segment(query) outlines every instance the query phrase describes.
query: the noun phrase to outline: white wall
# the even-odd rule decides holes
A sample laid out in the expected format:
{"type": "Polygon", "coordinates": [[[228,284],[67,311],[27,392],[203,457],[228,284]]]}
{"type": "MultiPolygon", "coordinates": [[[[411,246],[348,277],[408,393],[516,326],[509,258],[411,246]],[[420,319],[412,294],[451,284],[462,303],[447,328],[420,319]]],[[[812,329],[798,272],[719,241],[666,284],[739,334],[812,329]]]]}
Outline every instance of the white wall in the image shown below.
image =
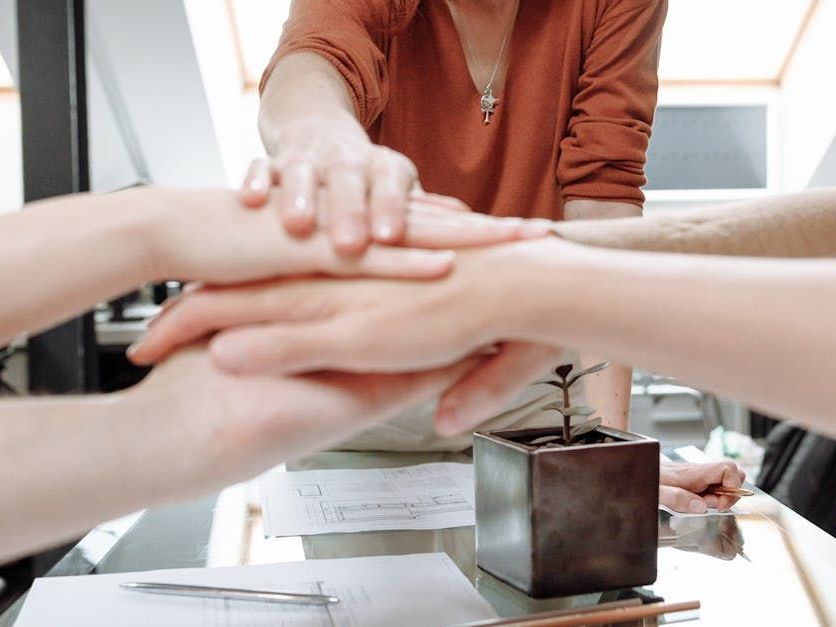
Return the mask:
{"type": "MultiPolygon", "coordinates": [[[[0,213],[16,209],[22,205],[22,167],[21,158],[19,100],[16,94],[0,94],[0,213]]],[[[16,13],[14,0],[0,0],[0,52],[13,77],[17,75],[16,13]]]]}
{"type": "Polygon", "coordinates": [[[0,94],[0,213],[18,209],[22,204],[22,180],[21,173],[22,169],[21,158],[19,105],[18,96],[11,94],[0,94]]]}
{"type": "MultiPolygon", "coordinates": [[[[112,90],[110,107],[115,97],[122,109],[115,118],[130,122],[138,149],[145,161],[152,181],[164,185],[191,187],[225,185],[228,179],[207,99],[183,2],[170,0],[87,0],[90,45],[97,46],[98,68],[104,88],[112,90]]],[[[108,154],[90,155],[96,160],[109,158],[108,154]]]]}
{"type": "Polygon", "coordinates": [[[243,78],[226,0],[183,0],[207,98],[228,179],[232,184],[236,184],[242,177],[251,159],[262,153],[257,128],[257,94],[243,91],[243,78]]]}
{"type": "Polygon", "coordinates": [[[783,107],[782,155],[786,190],[791,191],[801,189],[808,185],[836,135],[836,46],[836,0],[821,0],[813,20],[790,65],[782,87],[783,107]]]}

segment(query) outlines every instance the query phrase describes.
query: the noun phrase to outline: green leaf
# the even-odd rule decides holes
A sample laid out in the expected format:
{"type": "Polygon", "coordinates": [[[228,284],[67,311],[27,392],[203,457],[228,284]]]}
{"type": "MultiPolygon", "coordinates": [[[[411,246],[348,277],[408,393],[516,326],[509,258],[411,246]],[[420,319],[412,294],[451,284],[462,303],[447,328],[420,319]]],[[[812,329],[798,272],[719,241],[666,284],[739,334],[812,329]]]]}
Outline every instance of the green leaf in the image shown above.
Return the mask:
{"type": "Polygon", "coordinates": [[[555,410],[565,417],[569,417],[578,415],[583,416],[590,416],[596,411],[592,408],[581,406],[574,406],[566,408],[557,403],[551,403],[541,408],[544,410],[555,410]]]}
{"type": "Polygon", "coordinates": [[[585,434],[592,431],[601,425],[602,421],[601,417],[596,417],[572,427],[571,432],[571,437],[573,441],[585,434]]]}
{"type": "Polygon", "coordinates": [[[580,379],[585,376],[599,372],[605,369],[610,366],[610,362],[602,362],[591,367],[583,370],[575,374],[572,378],[567,381],[567,386],[571,386],[580,379]]]}
{"type": "Polygon", "coordinates": [[[534,385],[545,384],[561,389],[563,389],[565,385],[565,382],[560,382],[553,379],[545,379],[539,380],[534,382],[534,385]]]}
{"type": "Polygon", "coordinates": [[[573,364],[566,364],[558,366],[554,369],[554,373],[559,377],[564,380],[565,380],[574,368],[573,364]]]}

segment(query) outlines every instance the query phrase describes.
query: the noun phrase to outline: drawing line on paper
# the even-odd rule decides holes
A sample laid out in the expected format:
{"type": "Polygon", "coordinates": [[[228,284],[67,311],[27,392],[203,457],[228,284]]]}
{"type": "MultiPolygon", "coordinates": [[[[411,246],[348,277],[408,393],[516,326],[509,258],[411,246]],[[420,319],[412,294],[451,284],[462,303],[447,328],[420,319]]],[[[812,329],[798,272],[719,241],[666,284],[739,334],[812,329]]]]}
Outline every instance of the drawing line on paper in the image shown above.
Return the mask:
{"type": "MultiPolygon", "coordinates": [[[[307,625],[312,625],[312,621],[316,622],[317,627],[336,627],[336,623],[330,606],[316,606],[285,604],[278,604],[267,601],[241,600],[205,600],[203,608],[204,625],[222,625],[217,621],[223,618],[223,625],[233,625],[242,619],[241,604],[248,606],[248,611],[268,614],[275,618],[277,627],[287,627],[307,625]]],[[[294,593],[326,595],[335,594],[331,591],[326,592],[323,581],[311,581],[295,583],[285,583],[275,586],[275,588],[294,593]]]]}
{"type": "Polygon", "coordinates": [[[311,503],[308,508],[308,517],[310,521],[325,524],[368,522],[383,520],[418,520],[446,513],[471,511],[472,507],[462,494],[443,494],[441,495],[419,495],[407,498],[388,498],[341,501],[319,501],[315,504],[311,503]]]}

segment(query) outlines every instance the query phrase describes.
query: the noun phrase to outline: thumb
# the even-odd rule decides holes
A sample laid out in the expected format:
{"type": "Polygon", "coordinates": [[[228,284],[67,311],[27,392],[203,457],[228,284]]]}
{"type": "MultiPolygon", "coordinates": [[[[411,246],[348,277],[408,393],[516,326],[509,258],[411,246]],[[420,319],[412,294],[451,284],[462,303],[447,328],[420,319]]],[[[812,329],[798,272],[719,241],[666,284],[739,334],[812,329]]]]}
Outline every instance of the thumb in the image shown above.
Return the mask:
{"type": "Polygon", "coordinates": [[[557,360],[561,351],[552,347],[543,347],[526,343],[512,342],[501,345],[498,353],[455,383],[443,396],[439,404],[436,416],[436,428],[441,435],[454,435],[473,428],[504,409],[519,392],[545,372],[557,360]]]}
{"type": "Polygon", "coordinates": [[[341,330],[340,325],[331,320],[291,324],[279,323],[245,326],[222,331],[210,343],[210,353],[215,364],[221,369],[231,373],[252,375],[257,374],[290,374],[324,370],[359,371],[351,356],[364,353],[357,348],[361,344],[359,334],[348,334],[341,330]]]}
{"type": "Polygon", "coordinates": [[[706,512],[708,508],[704,500],[700,497],[682,488],[662,485],[659,490],[659,503],[677,512],[697,514],[701,514],[706,512]]]}
{"type": "Polygon", "coordinates": [[[271,185],[271,168],[270,161],[265,158],[260,158],[255,160],[250,164],[241,187],[241,199],[245,206],[252,208],[259,208],[265,205],[268,199],[271,185]]]}

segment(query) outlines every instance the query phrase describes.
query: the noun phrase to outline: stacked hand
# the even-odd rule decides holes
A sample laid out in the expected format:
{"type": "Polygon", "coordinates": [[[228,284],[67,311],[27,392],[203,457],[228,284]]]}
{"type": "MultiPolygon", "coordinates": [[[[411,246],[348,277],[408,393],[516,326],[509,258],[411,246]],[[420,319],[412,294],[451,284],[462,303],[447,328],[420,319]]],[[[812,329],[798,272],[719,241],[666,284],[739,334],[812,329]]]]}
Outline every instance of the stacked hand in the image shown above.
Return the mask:
{"type": "MultiPolygon", "coordinates": [[[[505,244],[458,253],[455,272],[436,281],[408,282],[377,279],[346,280],[338,278],[303,279],[291,278],[226,288],[207,287],[191,292],[153,324],[145,340],[134,350],[133,359],[141,363],[156,363],[181,346],[210,338],[210,351],[216,367],[237,375],[266,375],[328,371],[393,373],[451,366],[488,347],[500,344],[500,353],[482,359],[481,366],[462,374],[466,392],[479,387],[483,370],[494,368],[510,351],[503,351],[501,340],[516,339],[508,315],[507,293],[483,288],[485,275],[498,285],[512,284],[521,260],[539,249],[548,248],[550,254],[572,255],[578,252],[575,246],[554,242],[537,241],[505,244]]],[[[732,505],[733,499],[700,495],[713,483],[739,488],[743,476],[730,464],[711,464],[663,471],[660,500],[668,506],[688,512],[732,505]]],[[[443,401],[435,425],[441,434],[451,434],[474,428],[485,415],[446,411],[449,405],[443,401]]]]}
{"type": "MultiPolygon", "coordinates": [[[[192,295],[225,294],[220,286],[227,285],[229,293],[267,298],[268,292],[259,293],[259,280],[317,275],[387,277],[409,280],[402,285],[406,298],[411,289],[421,289],[427,280],[449,276],[456,262],[456,249],[543,236],[549,225],[515,219],[498,219],[462,211],[460,203],[421,192],[408,200],[398,245],[369,244],[361,254],[346,256],[336,251],[326,233],[334,214],[323,210],[317,215],[316,230],[298,238],[288,233],[275,211],[281,205],[282,189],[274,188],[265,191],[262,210],[242,209],[239,196],[231,192],[181,192],[161,189],[144,191],[142,197],[158,217],[150,234],[149,275],[155,278],[187,278],[201,282],[166,304],[159,323],[164,331],[170,325],[168,313],[192,309],[192,295]]],[[[231,373],[210,362],[206,348],[196,349],[210,319],[205,320],[161,351],[149,357],[144,346],[130,352],[137,363],[159,362],[170,356],[132,395],[144,406],[148,399],[171,399],[179,388],[187,392],[179,403],[185,416],[201,420],[202,434],[223,433],[223,437],[213,437],[206,450],[218,450],[218,443],[243,443],[251,449],[249,471],[263,470],[266,460],[278,461],[338,442],[366,426],[389,419],[410,406],[438,396],[477,366],[481,359],[466,360],[412,374],[320,374],[294,377],[262,372],[231,373]]],[[[299,300],[291,314],[299,320],[317,319],[328,312],[319,309],[319,299],[299,300]]],[[[260,309],[241,302],[241,313],[260,309]]],[[[227,319],[232,324],[240,324],[230,312],[227,319]]]]}

